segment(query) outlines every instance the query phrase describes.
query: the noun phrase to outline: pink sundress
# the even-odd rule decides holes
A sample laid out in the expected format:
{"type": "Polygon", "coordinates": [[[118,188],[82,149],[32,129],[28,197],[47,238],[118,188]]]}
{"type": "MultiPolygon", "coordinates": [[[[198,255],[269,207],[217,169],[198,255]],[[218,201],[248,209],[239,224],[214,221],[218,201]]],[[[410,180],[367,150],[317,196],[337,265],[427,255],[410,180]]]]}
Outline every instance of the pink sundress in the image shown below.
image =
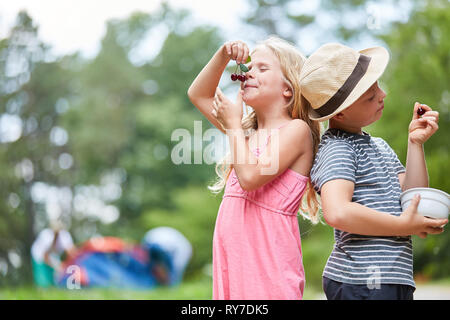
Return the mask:
{"type": "MultiPolygon", "coordinates": [[[[213,299],[249,300],[264,299],[284,300],[289,299],[302,299],[305,281],[302,257],[300,234],[297,217],[301,199],[305,191],[309,178],[289,169],[285,171],[267,184],[253,191],[246,191],[241,188],[234,168],[229,175],[216,221],[213,242],[213,299]]],[[[256,152],[255,156],[259,156],[260,152],[256,152]]]]}

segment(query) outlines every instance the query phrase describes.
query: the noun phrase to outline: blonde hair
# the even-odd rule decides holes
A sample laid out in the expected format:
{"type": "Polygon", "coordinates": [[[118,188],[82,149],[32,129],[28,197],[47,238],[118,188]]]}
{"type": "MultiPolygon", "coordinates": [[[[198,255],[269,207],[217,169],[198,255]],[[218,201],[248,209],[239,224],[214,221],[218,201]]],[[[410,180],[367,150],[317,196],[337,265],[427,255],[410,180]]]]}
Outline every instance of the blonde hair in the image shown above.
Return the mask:
{"type": "MultiPolygon", "coordinates": [[[[303,54],[290,43],[275,36],[272,36],[267,39],[259,43],[253,52],[262,47],[268,48],[278,58],[284,79],[292,91],[292,96],[290,100],[287,104],[287,110],[292,119],[301,119],[307,123],[311,131],[313,142],[313,156],[316,154],[320,140],[320,124],[309,119],[308,113],[309,103],[301,94],[299,83],[300,83],[299,76],[306,58],[303,54]]],[[[315,224],[319,221],[319,201],[309,179],[307,188],[300,207],[301,214],[315,224]]],[[[231,154],[229,152],[216,166],[215,170],[218,177],[214,185],[207,187],[214,193],[220,193],[224,188],[232,169],[230,158],[231,154]]],[[[255,111],[251,111],[248,115],[244,116],[241,123],[242,127],[247,135],[258,129],[258,123],[255,111]]]]}

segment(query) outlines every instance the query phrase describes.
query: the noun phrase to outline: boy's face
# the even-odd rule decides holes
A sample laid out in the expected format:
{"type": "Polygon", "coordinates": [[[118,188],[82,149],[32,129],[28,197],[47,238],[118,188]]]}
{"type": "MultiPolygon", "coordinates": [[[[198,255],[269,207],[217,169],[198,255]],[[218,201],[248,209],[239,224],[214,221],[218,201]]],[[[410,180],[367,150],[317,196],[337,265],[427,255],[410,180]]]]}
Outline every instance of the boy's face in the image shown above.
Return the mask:
{"type": "Polygon", "coordinates": [[[347,108],[333,117],[333,120],[343,125],[358,128],[364,127],[380,119],[384,105],[384,98],[386,97],[386,93],[378,86],[378,80],[357,100],[347,108]]]}

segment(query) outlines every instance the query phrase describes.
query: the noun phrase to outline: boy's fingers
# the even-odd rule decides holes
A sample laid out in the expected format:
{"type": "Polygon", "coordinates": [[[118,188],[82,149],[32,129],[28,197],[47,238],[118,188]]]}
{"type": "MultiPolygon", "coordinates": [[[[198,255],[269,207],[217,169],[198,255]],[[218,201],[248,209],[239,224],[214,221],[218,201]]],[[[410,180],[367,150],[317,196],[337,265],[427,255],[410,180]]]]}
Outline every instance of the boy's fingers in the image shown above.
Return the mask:
{"type": "Polygon", "coordinates": [[[429,227],[426,229],[428,234],[439,234],[443,232],[444,230],[443,228],[435,227],[429,227]]]}
{"type": "Polygon", "coordinates": [[[439,118],[439,112],[437,111],[428,111],[421,117],[433,117],[437,119],[439,118]]]}
{"type": "Polygon", "coordinates": [[[418,102],[415,102],[414,107],[413,115],[413,119],[417,119],[421,117],[417,114],[418,109],[421,108],[425,110],[427,112],[432,110],[428,105],[422,104],[418,102]]]}
{"type": "Polygon", "coordinates": [[[416,194],[411,201],[410,205],[409,205],[408,209],[412,209],[413,211],[417,211],[417,208],[419,204],[420,200],[420,195],[418,194],[416,194]]]}
{"type": "Polygon", "coordinates": [[[413,109],[413,120],[416,119],[420,118],[419,117],[419,114],[418,116],[417,111],[420,105],[420,103],[416,102],[415,103],[413,109]]]}
{"type": "Polygon", "coordinates": [[[429,119],[427,119],[427,123],[432,127],[433,131],[439,130],[437,129],[439,128],[438,125],[434,119],[433,120],[429,119]]]}
{"type": "Polygon", "coordinates": [[[431,227],[435,227],[442,228],[448,223],[448,219],[428,219],[430,220],[429,224],[431,227]]]}
{"type": "Polygon", "coordinates": [[[424,239],[427,237],[427,233],[425,232],[421,232],[417,235],[421,238],[424,239]]]}

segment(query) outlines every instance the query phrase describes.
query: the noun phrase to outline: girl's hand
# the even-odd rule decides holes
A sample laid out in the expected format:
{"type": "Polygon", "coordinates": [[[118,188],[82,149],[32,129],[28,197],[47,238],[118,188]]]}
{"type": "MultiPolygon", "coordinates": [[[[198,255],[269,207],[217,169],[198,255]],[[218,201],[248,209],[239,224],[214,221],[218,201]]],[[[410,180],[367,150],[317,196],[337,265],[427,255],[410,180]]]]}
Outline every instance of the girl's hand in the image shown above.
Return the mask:
{"type": "Polygon", "coordinates": [[[439,114],[437,111],[433,111],[429,106],[416,102],[414,106],[414,111],[412,120],[409,126],[409,140],[411,143],[423,145],[438,129],[439,114]],[[421,117],[416,113],[419,107],[420,107],[426,111],[421,117]]]}
{"type": "Polygon", "coordinates": [[[219,87],[217,87],[213,103],[213,109],[211,113],[224,128],[225,129],[234,129],[241,128],[241,122],[243,114],[242,89],[241,91],[240,89],[237,98],[236,103],[231,102],[222,92],[219,87]]]}
{"type": "Polygon", "coordinates": [[[245,63],[249,55],[249,49],[247,45],[243,42],[241,41],[229,41],[231,42],[226,42],[223,46],[224,53],[228,56],[229,59],[234,60],[235,60],[237,64],[245,63]]]}

